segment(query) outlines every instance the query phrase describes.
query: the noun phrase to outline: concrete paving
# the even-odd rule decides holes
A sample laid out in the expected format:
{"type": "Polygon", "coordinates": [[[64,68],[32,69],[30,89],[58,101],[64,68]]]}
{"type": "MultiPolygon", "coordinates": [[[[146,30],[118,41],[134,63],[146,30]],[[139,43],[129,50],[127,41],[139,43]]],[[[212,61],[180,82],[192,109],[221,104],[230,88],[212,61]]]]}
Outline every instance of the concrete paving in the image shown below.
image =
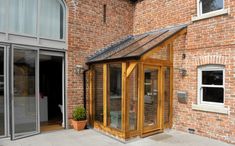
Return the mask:
{"type": "Polygon", "coordinates": [[[130,141],[125,144],[121,142],[100,133],[93,130],[86,130],[79,132],[72,130],[63,130],[59,131],[40,134],[35,136],[22,139],[14,141],[10,141],[9,139],[0,139],[0,146],[231,146],[233,145],[219,141],[191,134],[181,132],[172,130],[170,130],[164,133],[144,138],[135,139],[130,141]]]}

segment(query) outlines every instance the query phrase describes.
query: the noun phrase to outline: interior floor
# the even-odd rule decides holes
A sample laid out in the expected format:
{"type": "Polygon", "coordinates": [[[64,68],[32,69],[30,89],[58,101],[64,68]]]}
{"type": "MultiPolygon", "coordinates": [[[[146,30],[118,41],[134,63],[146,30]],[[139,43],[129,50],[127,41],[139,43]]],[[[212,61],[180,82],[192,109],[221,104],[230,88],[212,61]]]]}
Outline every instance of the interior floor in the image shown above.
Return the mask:
{"type": "Polygon", "coordinates": [[[42,132],[49,131],[58,130],[63,129],[62,124],[63,120],[62,109],[62,57],[57,57],[44,55],[40,55],[40,119],[41,125],[40,127],[42,132]]]}
{"type": "Polygon", "coordinates": [[[52,131],[64,129],[63,128],[61,125],[61,122],[57,120],[49,120],[51,121],[41,122],[41,126],[40,131],[43,132],[52,131]]]}

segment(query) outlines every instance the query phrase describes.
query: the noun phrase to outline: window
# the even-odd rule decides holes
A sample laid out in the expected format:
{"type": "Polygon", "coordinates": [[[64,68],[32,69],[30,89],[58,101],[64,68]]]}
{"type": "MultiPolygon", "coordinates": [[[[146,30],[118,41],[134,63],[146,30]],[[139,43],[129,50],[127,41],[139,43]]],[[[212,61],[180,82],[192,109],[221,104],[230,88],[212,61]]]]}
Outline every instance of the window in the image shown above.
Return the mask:
{"type": "Polygon", "coordinates": [[[63,39],[64,37],[64,19],[65,15],[64,12],[64,8],[62,4],[57,0],[41,0],[40,20],[40,35],[41,37],[57,39],[63,39]]]}
{"type": "Polygon", "coordinates": [[[128,118],[129,116],[129,128],[130,132],[132,130],[137,130],[137,125],[138,109],[138,70],[136,66],[135,68],[132,72],[127,80],[128,84],[127,82],[127,89],[128,101],[127,101],[129,105],[129,113],[127,114],[129,114],[128,118]]]}
{"type": "Polygon", "coordinates": [[[9,15],[9,28],[10,32],[20,34],[24,34],[31,35],[35,36],[36,35],[37,27],[36,29],[37,17],[37,0],[10,0],[9,15]]]}
{"type": "Polygon", "coordinates": [[[224,67],[219,65],[210,65],[206,66],[203,66],[198,69],[199,81],[198,86],[199,84],[198,93],[198,94],[200,101],[201,104],[223,104],[224,102],[224,67]]]}
{"type": "Polygon", "coordinates": [[[199,3],[200,15],[211,12],[223,9],[224,7],[224,0],[199,0],[199,3]]]}
{"type": "Polygon", "coordinates": [[[108,123],[111,128],[120,129],[122,128],[122,121],[122,91],[121,93],[122,85],[122,64],[114,63],[109,65],[109,69],[108,70],[109,74],[108,83],[109,87],[108,110],[108,123]]]}
{"type": "Polygon", "coordinates": [[[121,65],[117,64],[113,64],[111,65],[110,66],[110,71],[109,69],[110,73],[110,98],[121,98],[121,80],[122,82],[121,78],[122,70],[121,65]]]}
{"type": "Polygon", "coordinates": [[[95,65],[94,68],[95,73],[94,78],[94,87],[95,87],[94,91],[94,95],[95,99],[94,100],[95,116],[95,121],[97,121],[101,123],[103,123],[103,66],[99,64],[100,65],[95,65]]]}
{"type": "Polygon", "coordinates": [[[65,38],[65,6],[62,0],[0,0],[0,32],[6,32],[7,29],[9,34],[18,34],[23,35],[43,38],[56,40],[60,39],[60,40],[65,38]]]}
{"type": "Polygon", "coordinates": [[[4,31],[5,29],[5,20],[4,22],[5,18],[6,14],[5,15],[6,9],[5,4],[6,6],[6,1],[4,0],[0,0],[0,31],[4,31]]]}

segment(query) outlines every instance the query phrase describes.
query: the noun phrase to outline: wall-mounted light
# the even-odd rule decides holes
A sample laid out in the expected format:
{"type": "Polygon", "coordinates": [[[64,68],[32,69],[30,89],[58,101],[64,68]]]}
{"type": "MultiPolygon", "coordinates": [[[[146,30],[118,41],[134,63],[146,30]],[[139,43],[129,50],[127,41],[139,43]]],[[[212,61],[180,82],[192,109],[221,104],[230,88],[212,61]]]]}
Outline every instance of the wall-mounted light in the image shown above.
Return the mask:
{"type": "Polygon", "coordinates": [[[184,68],[174,68],[178,70],[180,75],[183,77],[187,76],[187,70],[184,68]]]}
{"type": "Polygon", "coordinates": [[[85,69],[82,65],[76,65],[75,68],[75,73],[78,74],[82,74],[85,69]]]}
{"type": "Polygon", "coordinates": [[[183,68],[181,68],[180,67],[179,72],[183,78],[184,77],[187,75],[187,70],[183,68]]]}

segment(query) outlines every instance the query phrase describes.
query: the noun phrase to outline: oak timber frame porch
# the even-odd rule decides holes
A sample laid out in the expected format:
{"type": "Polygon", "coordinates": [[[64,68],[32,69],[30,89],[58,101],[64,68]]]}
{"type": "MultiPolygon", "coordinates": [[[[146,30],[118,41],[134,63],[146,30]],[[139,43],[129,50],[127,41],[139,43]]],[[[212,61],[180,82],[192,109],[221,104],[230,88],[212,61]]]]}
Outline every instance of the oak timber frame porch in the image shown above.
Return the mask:
{"type": "MultiPolygon", "coordinates": [[[[137,58],[118,58],[106,60],[102,59],[88,62],[89,68],[89,118],[89,124],[96,129],[105,132],[122,139],[127,139],[138,136],[143,137],[157,133],[163,132],[165,128],[172,128],[173,95],[173,52],[174,48],[173,43],[176,38],[181,35],[186,33],[186,26],[178,28],[178,30],[162,39],[161,37],[164,33],[156,36],[162,40],[158,42],[152,47],[148,49],[137,58]],[[121,71],[121,93],[120,112],[118,116],[121,116],[120,124],[115,128],[111,126],[111,120],[116,119],[118,122],[117,113],[111,117],[110,105],[111,100],[110,91],[110,66],[120,67],[121,71]],[[155,124],[146,126],[145,119],[145,107],[147,94],[145,90],[149,90],[145,87],[150,84],[150,89],[152,94],[148,94],[152,97],[156,97],[154,104],[156,103],[156,111],[154,120],[155,124]],[[100,116],[103,119],[97,121],[95,116],[98,111],[94,108],[97,103],[96,96],[98,96],[96,88],[102,88],[102,98],[103,110],[100,116]],[[146,76],[148,76],[151,71],[155,71],[156,78],[149,77],[150,83],[146,84],[146,76]],[[96,70],[97,66],[102,70],[99,74],[102,79],[97,78],[96,70]],[[134,95],[130,95],[133,91],[129,89],[136,89],[136,95],[137,99],[132,99],[134,95]],[[130,108],[134,108],[136,116],[131,115],[130,108]],[[133,123],[133,116],[136,121],[134,128],[130,121],[130,119],[133,123]],[[167,80],[169,84],[168,88],[170,88],[166,91],[165,83],[167,80]],[[96,83],[100,83],[102,80],[102,87],[95,86],[96,83]],[[169,105],[167,112],[165,109],[165,105],[169,105]],[[166,72],[170,75],[166,77],[166,72]],[[132,100],[137,103],[131,103],[132,100]],[[165,120],[167,115],[168,121],[165,120]],[[155,90],[153,86],[157,86],[155,90]],[[129,117],[132,116],[132,119],[129,117]]],[[[144,37],[134,42],[124,46],[119,50],[110,54],[113,55],[118,53],[116,52],[121,52],[146,37],[144,37]]],[[[149,43],[152,43],[153,39],[148,42],[141,47],[149,43]]]]}

